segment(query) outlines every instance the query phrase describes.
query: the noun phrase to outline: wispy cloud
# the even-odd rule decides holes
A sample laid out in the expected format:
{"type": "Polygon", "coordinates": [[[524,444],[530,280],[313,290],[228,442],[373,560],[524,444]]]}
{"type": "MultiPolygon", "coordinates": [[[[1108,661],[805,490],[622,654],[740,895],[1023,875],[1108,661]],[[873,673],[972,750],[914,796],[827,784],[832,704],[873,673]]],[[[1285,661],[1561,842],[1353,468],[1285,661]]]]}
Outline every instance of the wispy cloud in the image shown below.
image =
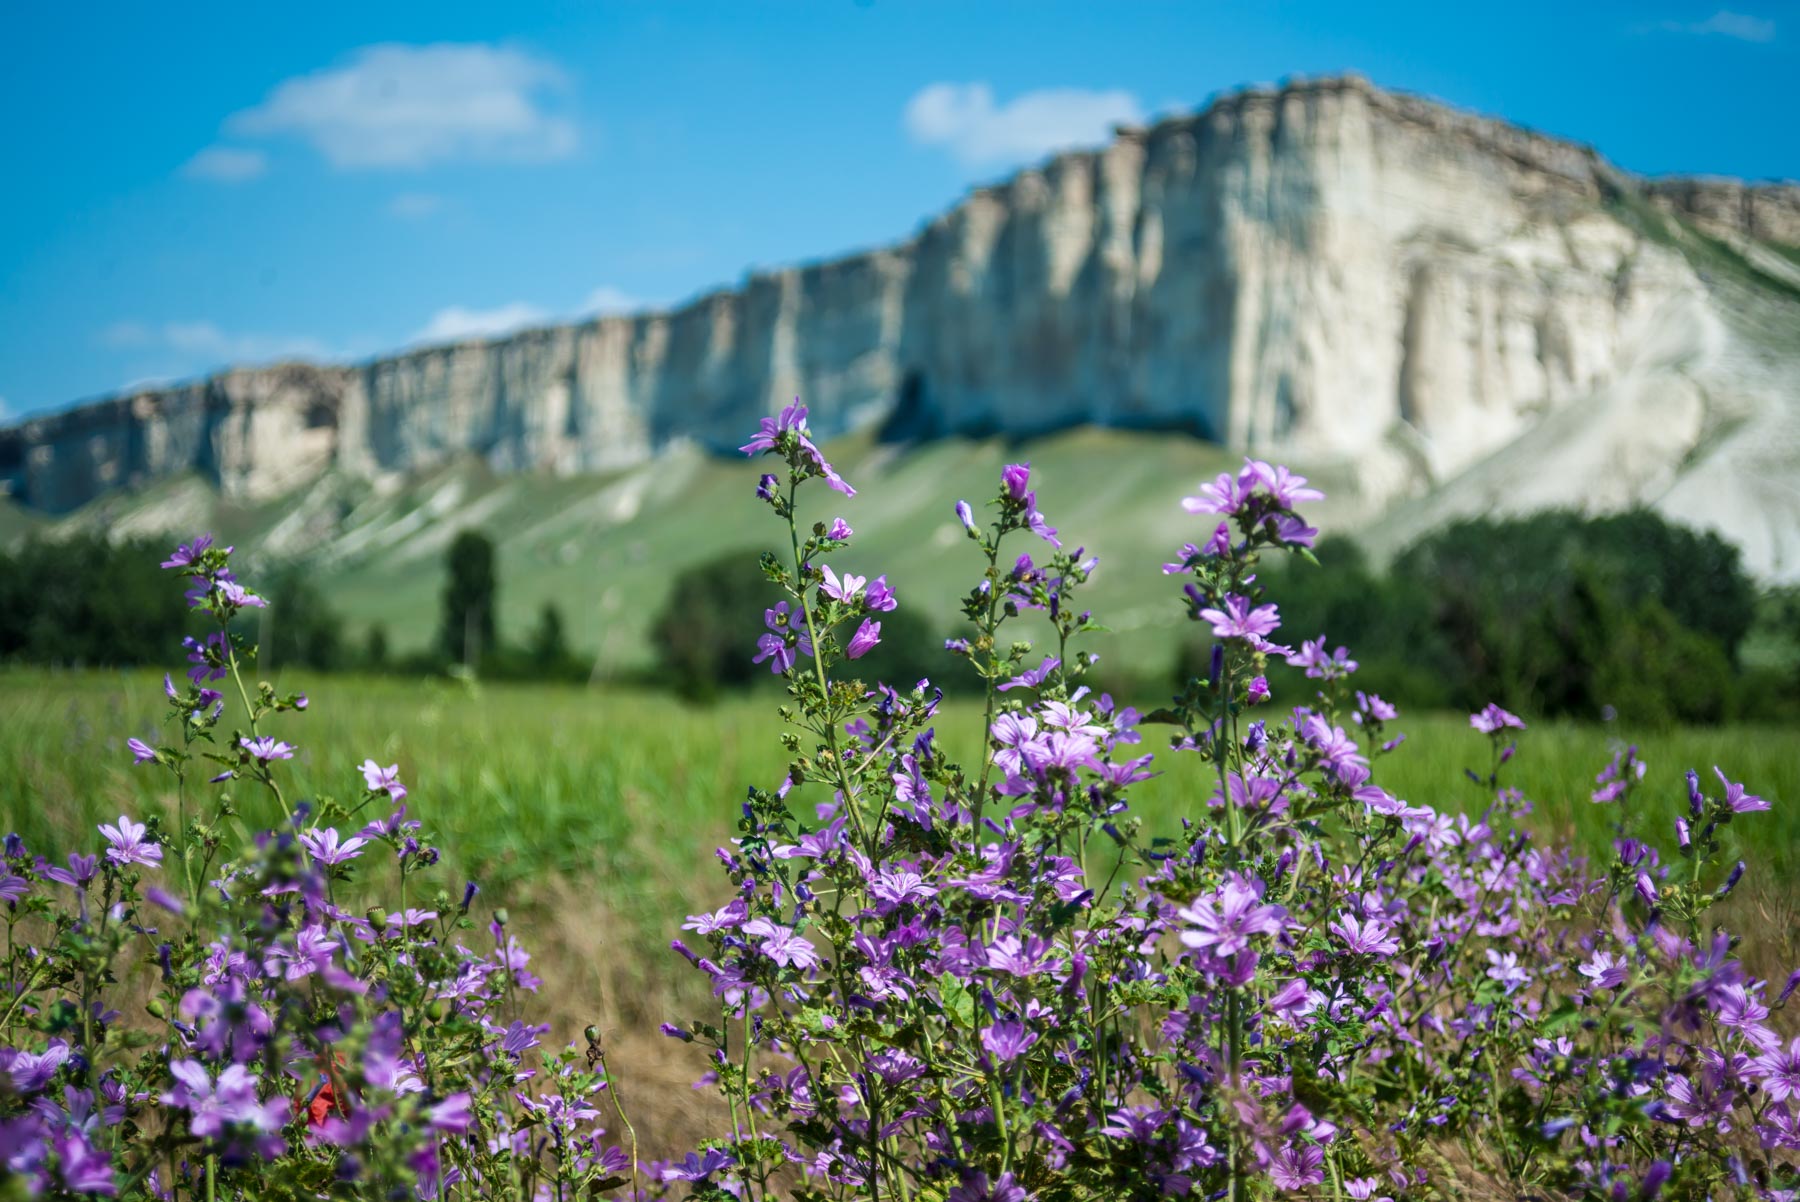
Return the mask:
{"type": "Polygon", "coordinates": [[[392,216],[406,220],[420,220],[431,216],[442,210],[444,202],[443,197],[435,194],[410,192],[397,195],[388,204],[388,211],[392,216]]]}
{"type": "Polygon", "coordinates": [[[181,172],[191,178],[230,183],[240,183],[259,177],[266,172],[268,163],[266,154],[260,150],[218,145],[203,149],[185,163],[181,172]]]}
{"type": "Polygon", "coordinates": [[[653,303],[639,298],[611,285],[603,285],[590,292],[579,310],[581,314],[599,316],[637,312],[653,307],[653,303]]]}
{"type": "Polygon", "coordinates": [[[100,332],[100,344],[114,350],[152,352],[178,359],[184,370],[198,367],[292,358],[329,359],[332,353],[324,342],[314,337],[226,331],[212,321],[197,320],[150,323],[127,320],[112,324],[100,332]]]}
{"type": "Polygon", "coordinates": [[[904,129],[916,144],[946,148],[964,167],[997,167],[1025,162],[1058,150],[1104,142],[1116,124],[1134,124],[1144,121],[1143,107],[1135,96],[1123,90],[1100,91],[1054,87],[1025,93],[998,105],[989,84],[938,82],[921,89],[907,104],[903,116],[904,129]]]}
{"type": "Polygon", "coordinates": [[[568,157],[580,142],[575,122],[557,107],[568,90],[568,78],[555,63],[516,48],[482,44],[380,45],[360,48],[335,65],[279,82],[261,103],[227,120],[226,133],[241,138],[292,136],[307,142],[339,169],[418,168],[446,162],[544,162],[568,157]]]}
{"type": "Polygon", "coordinates": [[[1716,35],[1751,43],[1768,43],[1775,40],[1777,29],[1775,20],[1721,9],[1703,21],[1691,23],[1672,21],[1661,22],[1655,28],[1663,32],[1699,35],[1716,35]]]}
{"type": "Polygon", "coordinates": [[[414,335],[414,342],[447,342],[492,337],[552,320],[550,314],[534,305],[524,302],[514,302],[503,306],[486,310],[454,306],[439,310],[422,329],[414,335]]]}

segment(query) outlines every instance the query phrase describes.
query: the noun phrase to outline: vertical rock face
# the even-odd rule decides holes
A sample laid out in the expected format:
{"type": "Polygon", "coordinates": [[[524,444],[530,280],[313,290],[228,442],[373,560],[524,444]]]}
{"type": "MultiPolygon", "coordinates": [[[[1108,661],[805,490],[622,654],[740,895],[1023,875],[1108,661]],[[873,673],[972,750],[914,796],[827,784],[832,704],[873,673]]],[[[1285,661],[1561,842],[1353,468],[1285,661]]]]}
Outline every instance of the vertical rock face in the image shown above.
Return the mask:
{"type": "Polygon", "coordinates": [[[414,471],[472,452],[502,471],[585,472],[637,463],[678,441],[727,450],[762,413],[799,394],[824,437],[880,423],[897,435],[1037,431],[1079,423],[1182,429],[1257,453],[1366,461],[1373,489],[1401,492],[1450,476],[1512,441],[1547,414],[1634,371],[1644,329],[1703,286],[1679,255],[1613,215],[1621,200],[1666,208],[1752,237],[1800,242],[1800,190],[1712,181],[1643,182],[1615,170],[1588,149],[1345,78],[1230,94],[1195,115],[1125,131],[1099,152],[1067,154],[970,195],[902,245],[755,277],[678,309],[413,351],[354,367],[276,366],[118,398],[0,432],[0,482],[29,506],[61,512],[109,490],[199,470],[233,496],[271,498],[330,465],[360,476],[414,471]]]}

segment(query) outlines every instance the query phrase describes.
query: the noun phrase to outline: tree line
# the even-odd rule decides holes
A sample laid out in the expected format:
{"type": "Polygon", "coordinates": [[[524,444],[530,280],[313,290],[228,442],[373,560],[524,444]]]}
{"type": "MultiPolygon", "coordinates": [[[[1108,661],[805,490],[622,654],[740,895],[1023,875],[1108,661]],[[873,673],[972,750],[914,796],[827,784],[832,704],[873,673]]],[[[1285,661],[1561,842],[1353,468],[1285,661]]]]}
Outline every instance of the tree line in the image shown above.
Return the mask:
{"type": "MultiPolygon", "coordinates": [[[[546,602],[525,641],[511,645],[497,636],[498,581],[493,540],[479,530],[459,532],[447,551],[437,633],[429,647],[398,655],[391,649],[386,625],[373,623],[358,640],[305,565],[287,565],[265,574],[267,607],[246,611],[239,620],[247,637],[260,644],[260,668],[267,672],[281,667],[431,674],[462,665],[488,678],[586,680],[590,663],[569,648],[562,610],[546,602]]],[[[162,663],[170,641],[178,643],[191,625],[182,595],[169,587],[168,573],[157,565],[167,556],[167,539],[133,538],[113,541],[91,533],[60,539],[33,539],[12,551],[0,550],[0,662],[77,667],[118,667],[162,663]]]]}
{"type": "MultiPolygon", "coordinates": [[[[1379,570],[1354,541],[1328,540],[1316,552],[1328,570],[1290,564],[1274,587],[1287,642],[1325,634],[1331,648],[1345,644],[1361,665],[1360,688],[1414,698],[1415,705],[1475,707],[1492,698],[1521,711],[1586,719],[1617,715],[1639,723],[1710,723],[1750,715],[1772,718],[1800,715],[1800,588],[1759,590],[1734,545],[1638,509],[1599,518],[1566,511],[1460,521],[1423,538],[1379,570]]],[[[447,547],[436,634],[429,646],[397,655],[380,623],[354,637],[311,573],[297,565],[268,574],[270,606],[253,617],[267,670],[282,667],[424,674],[465,666],[488,678],[587,680],[592,659],[569,648],[563,611],[547,603],[523,641],[506,642],[496,621],[500,585],[492,540],[480,530],[465,530],[447,547]]],[[[0,661],[94,667],[157,663],[188,626],[182,598],[167,587],[162,541],[79,536],[0,550],[0,661]]],[[[650,631],[656,667],[638,680],[703,701],[771,679],[749,656],[776,595],[753,558],[738,551],[678,572],[650,631]]],[[[956,632],[904,606],[883,616],[881,643],[858,664],[866,678],[908,684],[926,676],[954,688],[959,678],[941,647],[956,632]]],[[[1172,666],[1180,680],[1204,665],[1210,643],[1197,631],[1172,666]]],[[[1311,696],[1298,671],[1277,663],[1271,673],[1287,698],[1311,696]]],[[[1164,682],[1120,677],[1102,682],[1128,697],[1155,694],[1164,682]]]]}

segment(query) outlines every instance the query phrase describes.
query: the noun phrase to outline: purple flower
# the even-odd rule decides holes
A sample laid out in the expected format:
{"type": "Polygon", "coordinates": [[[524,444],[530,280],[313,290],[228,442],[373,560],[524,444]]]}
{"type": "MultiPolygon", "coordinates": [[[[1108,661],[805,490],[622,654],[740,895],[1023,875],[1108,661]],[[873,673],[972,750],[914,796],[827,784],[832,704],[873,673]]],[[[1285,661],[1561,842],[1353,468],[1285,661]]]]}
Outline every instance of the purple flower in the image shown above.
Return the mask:
{"type": "Polygon", "coordinates": [[[1026,518],[1027,525],[1030,530],[1058,549],[1062,547],[1057,530],[1050,526],[1042,513],[1036,508],[1035,493],[1028,493],[1022,500],[1027,509],[1026,518]]]}
{"type": "Polygon", "coordinates": [[[751,458],[760,453],[767,453],[775,450],[780,435],[791,430],[798,431],[804,428],[807,411],[806,407],[799,405],[796,399],[796,403],[785,406],[777,416],[761,418],[758,431],[749,442],[738,448],[751,458]]]}
{"type": "Polygon", "coordinates": [[[1274,1153],[1269,1163],[1269,1174],[1276,1187],[1285,1190],[1296,1190],[1323,1183],[1323,1150],[1315,1144],[1286,1143],[1274,1153]]]}
{"type": "Polygon", "coordinates": [[[0,902],[16,902],[26,896],[29,891],[30,886],[26,878],[15,875],[8,871],[0,870],[0,902]]]}
{"type": "Polygon", "coordinates": [[[1024,464],[1009,464],[1004,467],[1001,474],[1002,486],[1009,497],[1016,501],[1023,501],[1029,492],[1030,466],[1028,462],[1024,464]]]}
{"type": "Polygon", "coordinates": [[[1037,668],[1031,669],[998,686],[997,691],[1003,692],[1018,687],[1030,687],[1035,688],[1041,686],[1051,673],[1062,665],[1058,657],[1046,657],[1037,668]]]}
{"type": "Polygon", "coordinates": [[[667,1166],[660,1171],[663,1181],[681,1181],[704,1182],[714,1174],[734,1164],[735,1160],[731,1155],[719,1149],[707,1149],[704,1154],[689,1152],[683,1162],[667,1166]]]}
{"type": "Polygon", "coordinates": [[[880,641],[881,623],[865,618],[851,638],[846,649],[846,654],[849,659],[858,659],[874,648],[880,641]]]}
{"type": "Polygon", "coordinates": [[[255,738],[239,738],[240,746],[252,757],[265,764],[275,760],[291,759],[295,748],[289,744],[267,736],[255,738]]]}
{"type": "Polygon", "coordinates": [[[187,660],[192,665],[186,673],[193,684],[200,685],[209,680],[220,680],[227,674],[226,666],[230,653],[230,643],[224,632],[214,632],[201,641],[187,636],[182,643],[188,649],[187,660]]]}
{"type": "Polygon", "coordinates": [[[1517,954],[1512,952],[1501,953],[1491,948],[1484,951],[1490,966],[1486,971],[1486,976],[1501,983],[1508,994],[1531,980],[1531,974],[1519,965],[1517,954]]]}
{"type": "Polygon", "coordinates": [[[966,500],[959,500],[955,506],[955,512],[957,517],[971,534],[976,533],[976,526],[972,509],[966,500]]]}
{"type": "Polygon", "coordinates": [[[759,950],[780,965],[804,969],[816,966],[819,962],[815,947],[806,939],[797,935],[791,928],[779,925],[765,918],[759,918],[744,924],[742,928],[746,934],[762,937],[759,950]]]}
{"type": "Polygon", "coordinates": [[[938,893],[938,889],[927,882],[918,872],[907,869],[898,869],[877,874],[870,885],[870,896],[883,903],[890,909],[910,902],[929,899],[938,893]]]}
{"type": "Polygon", "coordinates": [[[403,800],[408,792],[399,779],[397,764],[381,767],[372,759],[367,759],[360,766],[368,792],[385,792],[396,802],[403,800]]]}
{"type": "Polygon", "coordinates": [[[134,822],[125,815],[121,815],[116,826],[109,824],[100,824],[99,829],[110,845],[106,853],[108,859],[118,865],[141,864],[147,866],[160,866],[163,856],[163,849],[154,843],[146,842],[143,837],[147,829],[145,825],[134,822]]]}
{"type": "Polygon", "coordinates": [[[868,585],[864,598],[867,608],[872,611],[885,612],[894,610],[898,605],[894,592],[887,583],[885,575],[881,575],[868,585]]]}
{"type": "Polygon", "coordinates": [[[358,857],[369,841],[359,835],[342,841],[336,828],[323,828],[305,832],[298,838],[301,844],[315,860],[328,866],[336,866],[358,857]]]}
{"type": "Polygon", "coordinates": [[[1319,490],[1307,487],[1307,478],[1293,474],[1284,466],[1246,459],[1245,469],[1240,475],[1240,483],[1247,475],[1254,484],[1264,488],[1279,508],[1290,510],[1300,503],[1324,500],[1324,494],[1319,490]]]}
{"type": "Polygon", "coordinates": [[[1037,1041],[1038,1036],[1016,1020],[1006,1020],[982,1029],[980,1036],[982,1045],[995,1060],[1004,1063],[1012,1061],[1023,1055],[1037,1041]]]}
{"type": "Polygon", "coordinates": [[[263,598],[244,588],[226,574],[222,574],[215,582],[216,587],[227,604],[238,607],[264,608],[267,603],[263,598]]]}
{"type": "Polygon", "coordinates": [[[109,1157],[103,1150],[97,1150],[89,1144],[85,1133],[78,1129],[68,1129],[54,1136],[52,1141],[60,1162],[60,1172],[65,1186],[71,1193],[116,1196],[117,1190],[109,1157]]]}
{"type": "Polygon", "coordinates": [[[428,1124],[437,1131],[455,1134],[465,1134],[473,1127],[474,1118],[471,1108],[471,1098],[469,1092],[461,1091],[451,1095],[441,1102],[429,1108],[426,1113],[428,1124]]]}
{"type": "Polygon", "coordinates": [[[825,595],[845,603],[852,603],[864,588],[866,578],[847,573],[840,579],[829,565],[822,565],[824,581],[820,589],[825,595]]]}
{"type": "Polygon", "coordinates": [[[1594,988],[1617,989],[1627,978],[1629,965],[1626,960],[1604,951],[1596,951],[1591,959],[1578,967],[1579,973],[1594,982],[1594,988]]]}
{"type": "Polygon", "coordinates": [[[1240,488],[1238,478],[1229,473],[1220,473],[1213,482],[1201,484],[1198,495],[1184,498],[1181,503],[1186,512],[1197,514],[1207,513],[1225,515],[1238,513],[1247,497],[1245,491],[1240,488]]]}
{"type": "Polygon", "coordinates": [[[976,1171],[968,1174],[958,1186],[949,1191],[945,1202],[1029,1202],[1031,1195],[1018,1183],[1010,1171],[1002,1173],[991,1185],[985,1172],[976,1171]]]}
{"type": "Polygon", "coordinates": [[[827,531],[825,538],[836,541],[847,541],[853,536],[853,528],[841,517],[837,517],[833,521],[827,531]]]}
{"type": "Polygon", "coordinates": [[[1732,812],[1737,813],[1768,811],[1771,807],[1766,800],[1758,796],[1748,794],[1742,784],[1729,781],[1719,767],[1715,766],[1714,771],[1726,789],[1725,803],[1732,812]]]}
{"type": "Polygon", "coordinates": [[[1291,514],[1281,514],[1275,518],[1276,537],[1286,545],[1310,548],[1314,546],[1320,529],[1309,525],[1301,519],[1291,514]]]}
{"type": "Polygon", "coordinates": [[[1746,1076],[1763,1081],[1763,1087],[1773,1100],[1778,1101],[1800,1095],[1800,1036],[1791,1041],[1786,1049],[1776,1048],[1752,1059],[1743,1071],[1746,1076]]]}
{"type": "Polygon", "coordinates": [[[1199,618],[1212,624],[1214,636],[1223,639],[1241,639],[1258,649],[1270,648],[1265,637],[1280,626],[1278,607],[1272,603],[1253,607],[1249,598],[1235,594],[1228,594],[1224,599],[1223,608],[1205,608],[1198,611],[1199,618]]]}
{"type": "Polygon", "coordinates": [[[1343,943],[1351,953],[1389,957],[1399,952],[1399,945],[1392,935],[1391,928],[1379,920],[1372,918],[1362,921],[1351,915],[1346,915],[1328,924],[1327,929],[1343,943]]]}
{"type": "Polygon", "coordinates": [[[134,763],[139,764],[156,761],[158,751],[137,738],[130,738],[126,743],[134,758],[134,763]]]}
{"type": "Polygon", "coordinates": [[[1316,679],[1337,679],[1355,673],[1360,665],[1349,657],[1348,648],[1341,646],[1329,655],[1325,650],[1325,637],[1322,633],[1317,639],[1303,641],[1298,652],[1287,654],[1286,659],[1289,665],[1304,668],[1306,677],[1316,679]]]}
{"type": "Polygon", "coordinates": [[[76,853],[70,853],[67,857],[68,869],[40,863],[37,868],[39,875],[77,889],[85,890],[98,873],[99,862],[97,856],[82,856],[76,853]]]}
{"type": "Polygon", "coordinates": [[[280,973],[288,981],[302,980],[317,972],[329,978],[333,970],[332,953],[341,945],[328,935],[321,925],[308,925],[296,932],[293,947],[278,946],[271,949],[265,970],[271,974],[280,973]]]}
{"type": "Polygon", "coordinates": [[[209,534],[203,534],[196,537],[191,544],[180,544],[168,560],[162,562],[159,566],[165,569],[179,569],[191,567],[213,543],[213,537],[209,534]]]}
{"type": "Polygon", "coordinates": [[[765,473],[760,477],[756,491],[757,497],[766,501],[773,500],[778,486],[777,478],[773,475],[765,473]]]}
{"type": "Polygon", "coordinates": [[[16,1052],[6,1069],[14,1090],[22,1094],[35,1093],[45,1088],[70,1056],[70,1047],[60,1038],[51,1041],[44,1053],[16,1052]]]}
{"type": "Polygon", "coordinates": [[[752,661],[755,665],[771,660],[770,670],[772,674],[780,675],[791,669],[795,661],[794,649],[780,635],[768,633],[759,636],[757,644],[758,650],[752,661]]]}
{"type": "Polygon", "coordinates": [[[1492,734],[1506,728],[1525,729],[1525,723],[1515,715],[1491,702],[1480,711],[1470,715],[1470,725],[1480,733],[1492,734]]]}
{"type": "Polygon", "coordinates": [[[1213,899],[1197,899],[1191,906],[1178,911],[1179,916],[1192,926],[1179,936],[1186,946],[1220,957],[1228,956],[1247,949],[1253,935],[1280,933],[1287,915],[1281,907],[1262,903],[1261,884],[1232,873],[1213,899]]]}
{"type": "Polygon", "coordinates": [[[775,450],[780,435],[790,432],[794,434],[803,460],[825,479],[830,487],[848,497],[853,497],[857,491],[846,482],[824,458],[817,446],[812,442],[806,426],[807,408],[799,404],[797,397],[795,403],[784,407],[778,416],[762,418],[756,435],[739,449],[750,456],[775,450]]]}
{"type": "Polygon", "coordinates": [[[220,1135],[228,1126],[245,1125],[266,1133],[278,1132],[286,1119],[286,1103],[279,1098],[263,1104],[258,1098],[255,1079],[242,1064],[232,1064],[223,1069],[215,1082],[199,1061],[188,1059],[171,1062],[169,1067],[175,1083],[160,1097],[163,1104],[188,1111],[190,1115],[189,1129],[196,1137],[211,1138],[220,1135]]]}

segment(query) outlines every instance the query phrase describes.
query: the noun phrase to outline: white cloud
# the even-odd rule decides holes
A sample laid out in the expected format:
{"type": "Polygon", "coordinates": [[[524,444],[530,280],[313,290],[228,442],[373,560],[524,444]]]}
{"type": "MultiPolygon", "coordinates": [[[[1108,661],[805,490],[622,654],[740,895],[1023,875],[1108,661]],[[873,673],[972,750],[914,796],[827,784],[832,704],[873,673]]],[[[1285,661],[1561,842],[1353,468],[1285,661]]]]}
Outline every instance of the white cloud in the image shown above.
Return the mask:
{"type": "Polygon", "coordinates": [[[175,321],[153,324],[127,320],[114,323],[100,332],[99,341],[111,349],[140,352],[148,351],[176,357],[183,364],[208,366],[301,357],[315,359],[330,359],[331,351],[320,339],[304,336],[228,332],[207,320],[175,321]]]}
{"type": "Polygon", "coordinates": [[[494,309],[477,310],[455,305],[438,311],[423,328],[414,335],[415,342],[444,342],[491,337],[551,320],[551,315],[539,308],[526,302],[514,302],[494,309]]]}
{"type": "Polygon", "coordinates": [[[586,315],[611,315],[637,312],[652,307],[651,303],[610,285],[602,285],[591,292],[580,307],[579,312],[586,315]]]}
{"type": "Polygon", "coordinates": [[[444,202],[441,196],[428,193],[402,193],[394,197],[389,203],[388,210],[391,215],[406,220],[418,220],[426,218],[440,211],[444,202]]]}
{"type": "Polygon", "coordinates": [[[963,166],[976,167],[1010,165],[1039,158],[1053,151],[1107,141],[1114,125],[1142,123],[1145,114],[1137,98],[1124,90],[1097,91],[1066,88],[1044,89],[1023,94],[1002,105],[996,105],[991,87],[981,82],[962,84],[938,82],[921,89],[906,105],[903,120],[908,135],[920,145],[945,147],[963,166]]]}
{"type": "Polygon", "coordinates": [[[555,99],[567,89],[567,79],[557,65],[518,49],[482,44],[380,45],[359,48],[337,65],[282,81],[261,103],[228,119],[227,130],[240,137],[293,136],[306,140],[339,169],[416,168],[448,161],[540,162],[568,157],[579,141],[574,121],[554,110],[555,99]]]}
{"type": "Polygon", "coordinates": [[[203,149],[185,163],[181,171],[188,177],[230,183],[238,183],[259,177],[266,172],[268,164],[266,154],[260,150],[219,145],[203,149]]]}
{"type": "Polygon", "coordinates": [[[1669,21],[1661,23],[1657,28],[1667,32],[1703,35],[1717,35],[1748,42],[1765,43],[1773,41],[1776,35],[1776,24],[1774,20],[1721,9],[1704,21],[1693,23],[1669,21]]]}

